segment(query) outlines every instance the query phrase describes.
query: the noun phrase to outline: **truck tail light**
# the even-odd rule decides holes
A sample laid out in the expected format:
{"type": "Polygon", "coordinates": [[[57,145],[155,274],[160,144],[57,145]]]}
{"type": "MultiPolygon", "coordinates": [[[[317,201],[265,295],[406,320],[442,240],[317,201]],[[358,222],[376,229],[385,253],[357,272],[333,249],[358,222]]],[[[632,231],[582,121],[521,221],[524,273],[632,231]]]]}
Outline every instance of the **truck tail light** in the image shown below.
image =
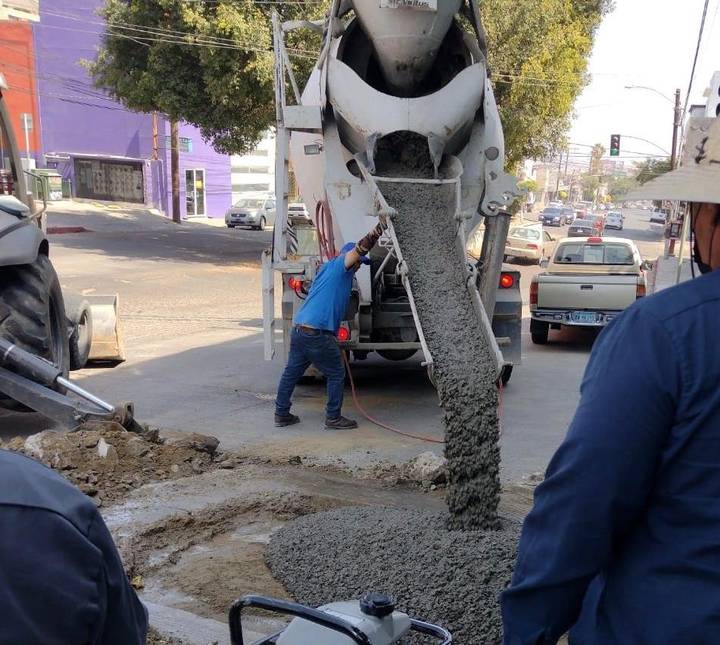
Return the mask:
{"type": "Polygon", "coordinates": [[[513,275],[509,273],[502,273],[500,277],[499,283],[499,287],[503,289],[508,289],[512,288],[515,284],[515,279],[513,275]]]}
{"type": "Polygon", "coordinates": [[[600,244],[603,242],[603,238],[599,237],[588,237],[586,242],[593,244],[600,244]]]}
{"type": "Polygon", "coordinates": [[[636,299],[638,299],[646,296],[646,287],[644,283],[640,281],[638,281],[636,289],[636,299]]]}
{"type": "Polygon", "coordinates": [[[292,289],[296,291],[302,286],[302,280],[299,279],[294,277],[290,277],[288,283],[289,287],[292,289]]]}
{"type": "Polygon", "coordinates": [[[538,305],[538,281],[534,279],[533,280],[530,285],[529,297],[529,301],[530,305],[538,305]]]}
{"type": "Polygon", "coordinates": [[[533,250],[539,250],[539,246],[536,244],[532,243],[528,243],[526,248],[533,250]]]}
{"type": "Polygon", "coordinates": [[[343,342],[350,340],[350,331],[346,326],[342,325],[338,329],[336,334],[338,341],[343,342]]]}

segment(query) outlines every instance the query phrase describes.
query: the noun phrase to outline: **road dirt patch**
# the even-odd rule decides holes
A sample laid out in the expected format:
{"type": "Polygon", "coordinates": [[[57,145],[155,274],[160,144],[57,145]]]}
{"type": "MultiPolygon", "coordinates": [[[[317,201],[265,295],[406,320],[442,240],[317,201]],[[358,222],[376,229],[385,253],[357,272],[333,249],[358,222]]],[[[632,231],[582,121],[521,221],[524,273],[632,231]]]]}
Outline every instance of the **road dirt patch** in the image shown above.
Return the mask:
{"type": "Polygon", "coordinates": [[[180,478],[217,468],[226,458],[217,455],[218,439],[207,435],[170,433],[162,437],[155,431],[148,431],[142,435],[128,432],[118,425],[112,424],[88,425],[74,432],[44,431],[26,438],[17,437],[6,442],[1,447],[23,453],[38,460],[57,471],[92,499],[99,507],[122,500],[133,490],[149,482],[180,478]]]}

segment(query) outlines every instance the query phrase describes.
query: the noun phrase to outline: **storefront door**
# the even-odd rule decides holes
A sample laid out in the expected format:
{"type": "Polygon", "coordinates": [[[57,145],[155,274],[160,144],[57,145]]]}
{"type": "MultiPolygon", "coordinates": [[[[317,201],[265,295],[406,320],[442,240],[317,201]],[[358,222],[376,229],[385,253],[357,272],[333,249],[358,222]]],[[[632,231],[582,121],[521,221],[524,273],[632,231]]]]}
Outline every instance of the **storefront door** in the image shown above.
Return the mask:
{"type": "Polygon", "coordinates": [[[187,217],[206,216],[205,193],[205,169],[188,169],[186,172],[186,199],[187,217]]]}

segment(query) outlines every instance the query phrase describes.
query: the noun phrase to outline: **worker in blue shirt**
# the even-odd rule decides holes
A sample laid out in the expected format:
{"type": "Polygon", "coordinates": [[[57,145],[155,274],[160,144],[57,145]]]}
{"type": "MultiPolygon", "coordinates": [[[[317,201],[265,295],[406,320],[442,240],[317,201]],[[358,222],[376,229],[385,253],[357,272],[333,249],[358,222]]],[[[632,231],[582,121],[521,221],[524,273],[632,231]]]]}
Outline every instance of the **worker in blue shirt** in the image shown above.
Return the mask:
{"type": "Polygon", "coordinates": [[[147,630],[147,613],[131,586],[109,532],[93,502],[63,478],[36,461],[14,452],[0,450],[0,645],[145,645],[147,630]]]}
{"type": "Polygon", "coordinates": [[[274,419],[276,427],[283,427],[299,423],[299,417],[290,412],[292,394],[297,383],[311,364],[323,373],[327,381],[327,397],[325,429],[340,430],[358,428],[357,422],[341,415],[343,399],[345,372],[336,336],[349,302],[354,274],[362,264],[371,264],[367,255],[382,234],[384,226],[380,223],[357,243],[349,242],[343,246],[338,256],[323,265],[314,280],[303,306],[295,315],[288,360],[278,387],[274,419]]]}
{"type": "Polygon", "coordinates": [[[689,201],[696,263],[704,275],[636,302],[604,330],[595,345],[582,382],[580,403],[565,439],[551,461],[544,482],[536,489],[534,506],[524,523],[513,580],[501,598],[505,645],[552,645],[570,629],[570,643],[586,645],[717,645],[720,641],[720,270],[720,118],[708,132],[692,133],[701,143],[686,164],[639,189],[644,198],[689,201]]]}

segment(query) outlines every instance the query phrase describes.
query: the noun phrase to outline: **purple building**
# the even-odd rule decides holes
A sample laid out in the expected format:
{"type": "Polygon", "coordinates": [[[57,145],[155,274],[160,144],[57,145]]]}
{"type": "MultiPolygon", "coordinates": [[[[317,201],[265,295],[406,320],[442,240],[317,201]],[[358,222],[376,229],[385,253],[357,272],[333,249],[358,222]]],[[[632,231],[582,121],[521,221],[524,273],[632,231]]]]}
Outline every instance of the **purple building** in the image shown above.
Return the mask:
{"type": "MultiPolygon", "coordinates": [[[[73,197],[101,200],[143,203],[169,214],[171,206],[170,150],[170,124],[160,115],[157,119],[157,150],[154,145],[153,116],[129,111],[94,87],[82,61],[95,59],[105,27],[97,11],[103,0],[41,0],[40,21],[34,25],[34,32],[42,156],[38,164],[56,168],[71,183],[73,197]]],[[[180,124],[181,209],[183,217],[199,215],[222,217],[232,202],[230,156],[218,154],[203,141],[198,130],[187,124],[180,124]]]]}

